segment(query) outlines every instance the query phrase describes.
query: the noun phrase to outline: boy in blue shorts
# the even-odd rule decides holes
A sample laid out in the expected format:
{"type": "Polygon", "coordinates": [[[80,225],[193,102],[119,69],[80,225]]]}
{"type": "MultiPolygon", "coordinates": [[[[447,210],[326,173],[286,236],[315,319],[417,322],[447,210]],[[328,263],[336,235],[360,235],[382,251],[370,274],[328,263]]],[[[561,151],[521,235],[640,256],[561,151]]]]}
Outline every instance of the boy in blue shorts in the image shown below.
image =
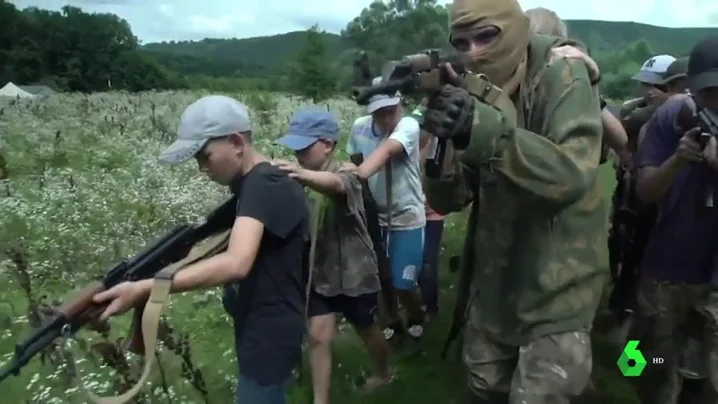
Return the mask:
{"type": "Polygon", "coordinates": [[[357,175],[367,181],[378,206],[380,223],[383,229],[391,265],[392,283],[403,306],[407,311],[407,323],[406,327],[397,319],[392,319],[385,331],[385,337],[392,343],[402,342],[407,333],[411,351],[418,351],[423,333],[424,315],[421,295],[418,285],[419,274],[423,265],[424,229],[426,221],[420,167],[420,130],[418,122],[412,117],[405,117],[400,96],[397,92],[396,96],[378,95],[370,100],[367,107],[368,115],[357,119],[353,125],[347,147],[348,154],[361,153],[365,161],[356,169],[357,175]]]}

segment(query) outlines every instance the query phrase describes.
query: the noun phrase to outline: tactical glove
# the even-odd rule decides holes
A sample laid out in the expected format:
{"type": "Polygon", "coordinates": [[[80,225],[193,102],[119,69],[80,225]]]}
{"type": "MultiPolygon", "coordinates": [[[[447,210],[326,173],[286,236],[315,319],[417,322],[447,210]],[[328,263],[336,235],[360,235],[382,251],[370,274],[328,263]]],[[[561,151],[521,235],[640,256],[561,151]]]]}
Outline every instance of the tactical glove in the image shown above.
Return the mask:
{"type": "Polygon", "coordinates": [[[428,132],[441,139],[451,139],[456,149],[463,149],[467,147],[469,142],[473,117],[474,104],[475,100],[465,89],[451,84],[445,84],[439,94],[430,101],[424,114],[424,127],[428,132]]]}

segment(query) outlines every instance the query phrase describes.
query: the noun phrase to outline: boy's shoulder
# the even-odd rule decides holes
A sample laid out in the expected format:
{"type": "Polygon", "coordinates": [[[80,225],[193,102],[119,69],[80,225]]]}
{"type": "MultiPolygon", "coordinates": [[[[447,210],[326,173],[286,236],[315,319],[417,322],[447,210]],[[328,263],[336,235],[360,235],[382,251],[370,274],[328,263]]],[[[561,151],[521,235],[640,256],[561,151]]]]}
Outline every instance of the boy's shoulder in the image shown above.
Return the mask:
{"type": "Polygon", "coordinates": [[[352,132],[355,132],[357,130],[366,128],[371,126],[372,122],[372,118],[371,115],[367,115],[360,117],[355,120],[352,126],[352,132]]]}
{"type": "Polygon", "coordinates": [[[408,116],[404,116],[399,122],[398,127],[403,130],[414,132],[420,132],[420,124],[417,118],[411,115],[408,116]]]}

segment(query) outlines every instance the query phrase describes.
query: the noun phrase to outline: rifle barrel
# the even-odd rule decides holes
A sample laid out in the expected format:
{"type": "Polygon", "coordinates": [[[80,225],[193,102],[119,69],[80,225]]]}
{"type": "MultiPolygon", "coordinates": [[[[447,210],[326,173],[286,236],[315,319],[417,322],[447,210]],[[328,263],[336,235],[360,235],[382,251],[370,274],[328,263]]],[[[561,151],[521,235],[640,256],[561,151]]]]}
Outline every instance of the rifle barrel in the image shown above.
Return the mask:
{"type": "Polygon", "coordinates": [[[11,375],[18,376],[22,367],[27,365],[32,358],[43,350],[55,340],[61,336],[62,331],[62,327],[49,328],[44,326],[42,333],[38,332],[29,338],[24,342],[16,346],[15,352],[11,361],[0,373],[0,383],[11,375]]]}

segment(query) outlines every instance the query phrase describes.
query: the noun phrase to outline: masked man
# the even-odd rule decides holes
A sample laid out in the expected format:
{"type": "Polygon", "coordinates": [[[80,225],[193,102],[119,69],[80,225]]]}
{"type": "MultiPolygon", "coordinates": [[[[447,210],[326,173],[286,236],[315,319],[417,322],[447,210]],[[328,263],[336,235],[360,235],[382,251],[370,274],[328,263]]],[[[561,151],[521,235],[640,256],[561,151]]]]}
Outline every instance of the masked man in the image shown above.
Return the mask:
{"type": "Polygon", "coordinates": [[[480,253],[463,268],[473,272],[469,308],[464,338],[463,357],[469,372],[469,403],[567,403],[584,389],[591,373],[592,359],[589,331],[608,276],[608,268],[600,265],[606,253],[607,220],[605,204],[597,178],[603,133],[599,103],[583,60],[564,59],[548,64],[551,48],[563,45],[583,46],[570,40],[529,33],[529,21],[516,0],[454,0],[450,20],[451,43],[471,72],[461,80],[447,67],[454,81],[429,103],[425,118],[426,130],[441,139],[447,139],[455,151],[438,178],[428,178],[428,201],[441,214],[457,211],[473,202],[466,242],[480,253]]]}

